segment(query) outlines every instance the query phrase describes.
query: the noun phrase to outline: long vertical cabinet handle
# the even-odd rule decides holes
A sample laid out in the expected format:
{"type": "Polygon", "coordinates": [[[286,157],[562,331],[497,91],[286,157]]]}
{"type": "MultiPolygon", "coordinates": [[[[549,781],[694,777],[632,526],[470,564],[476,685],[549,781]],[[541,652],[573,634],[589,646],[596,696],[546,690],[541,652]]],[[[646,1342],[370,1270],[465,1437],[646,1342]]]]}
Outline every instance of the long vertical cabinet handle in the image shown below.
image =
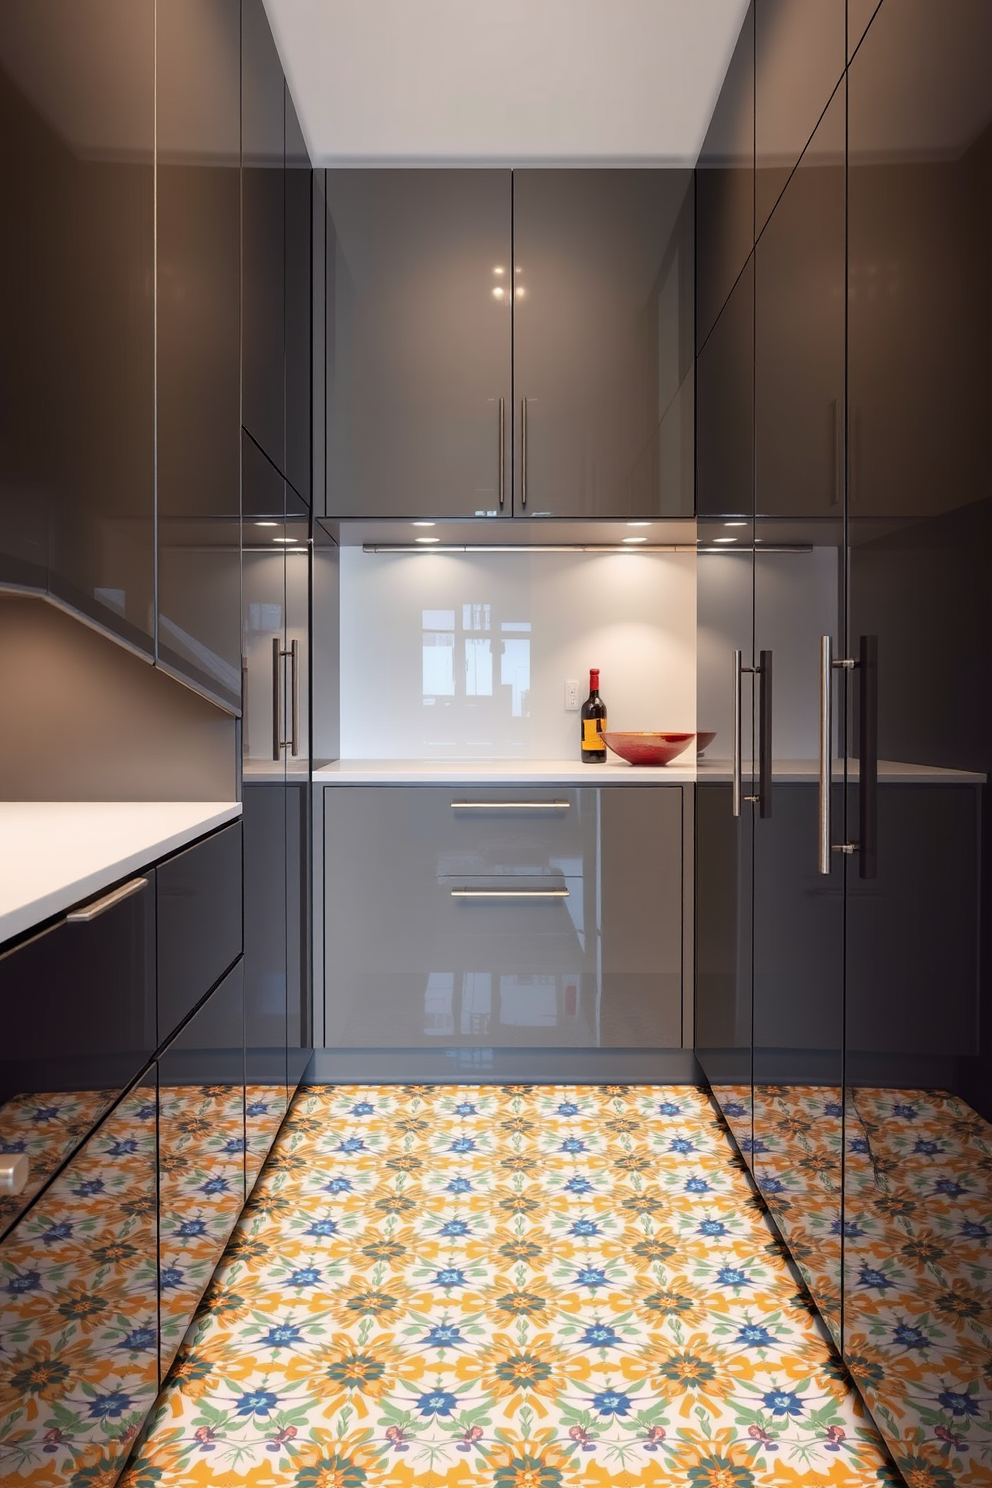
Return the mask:
{"type": "Polygon", "coordinates": [[[282,646],[279,638],[274,636],[272,644],[272,680],[273,702],[272,759],[279,762],[281,756],[282,739],[281,718],[281,700],[282,696],[281,675],[282,646]]]}
{"type": "Polygon", "coordinates": [[[527,409],[528,399],[524,396],[521,401],[521,506],[524,511],[527,505],[527,409]]]}
{"type": "Polygon", "coordinates": [[[291,753],[293,757],[298,757],[299,753],[300,694],[299,677],[299,639],[292,639],[290,651],[292,693],[291,700],[291,737],[290,741],[291,753]]]}
{"type": "Polygon", "coordinates": [[[772,776],[773,754],[772,725],[772,650],[762,650],[759,655],[758,671],[760,683],[759,748],[759,779],[758,790],[759,816],[764,819],[772,816],[772,776]]]}
{"type": "Polygon", "coordinates": [[[733,652],[733,730],[732,753],[732,815],[740,818],[742,806],[742,701],[743,653],[739,648],[733,652]]]}
{"type": "Polygon", "coordinates": [[[877,875],[878,777],[878,638],[874,635],[863,635],[860,639],[859,659],[860,725],[859,760],[859,876],[863,879],[874,879],[877,875]]]}
{"type": "Polygon", "coordinates": [[[820,641],[819,714],[819,796],[818,831],[818,870],[821,875],[829,875],[831,871],[831,794],[832,772],[831,766],[832,746],[832,638],[825,634],[820,641]]]}
{"type": "Polygon", "coordinates": [[[498,436],[499,442],[498,465],[498,502],[500,510],[503,511],[505,500],[505,399],[501,396],[498,401],[498,436]]]}

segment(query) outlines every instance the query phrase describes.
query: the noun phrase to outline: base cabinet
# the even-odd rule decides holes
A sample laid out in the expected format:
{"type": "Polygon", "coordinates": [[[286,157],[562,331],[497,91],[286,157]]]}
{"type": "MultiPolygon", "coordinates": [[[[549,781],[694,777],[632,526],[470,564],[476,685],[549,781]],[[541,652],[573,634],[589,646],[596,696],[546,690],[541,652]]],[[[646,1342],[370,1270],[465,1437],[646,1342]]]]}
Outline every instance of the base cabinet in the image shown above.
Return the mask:
{"type": "Polygon", "coordinates": [[[328,1047],[379,1048],[470,1047],[677,1048],[682,1041],[682,788],[625,786],[541,790],[467,789],[426,786],[333,786],[324,791],[325,968],[326,1036],[328,1047]]]}

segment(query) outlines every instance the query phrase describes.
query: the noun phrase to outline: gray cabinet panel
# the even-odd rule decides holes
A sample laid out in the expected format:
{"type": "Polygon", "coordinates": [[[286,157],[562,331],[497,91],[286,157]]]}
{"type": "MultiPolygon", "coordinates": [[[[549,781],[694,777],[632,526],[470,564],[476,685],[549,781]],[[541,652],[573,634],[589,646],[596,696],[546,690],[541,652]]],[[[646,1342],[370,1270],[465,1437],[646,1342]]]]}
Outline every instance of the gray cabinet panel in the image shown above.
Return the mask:
{"type": "Polygon", "coordinates": [[[228,969],[242,952],[242,825],[237,822],[161,864],[157,876],[158,930],[158,1012],[160,1041],[168,1038],[177,1025],[228,969]]]}
{"type": "Polygon", "coordinates": [[[422,1047],[431,1045],[673,1047],[681,1042],[682,895],[681,890],[681,789],[623,787],[475,792],[537,803],[557,795],[569,801],[568,813],[525,810],[452,812],[451,801],[474,793],[438,787],[335,787],[324,790],[326,1045],[342,1047],[422,1047]]]}

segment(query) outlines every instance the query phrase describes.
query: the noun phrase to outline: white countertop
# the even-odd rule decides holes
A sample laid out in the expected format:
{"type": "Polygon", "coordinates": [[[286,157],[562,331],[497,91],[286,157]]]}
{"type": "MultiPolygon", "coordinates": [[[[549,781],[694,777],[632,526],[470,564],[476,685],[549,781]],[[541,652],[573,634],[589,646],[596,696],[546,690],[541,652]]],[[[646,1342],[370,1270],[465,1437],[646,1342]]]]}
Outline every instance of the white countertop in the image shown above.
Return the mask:
{"type": "Polygon", "coordinates": [[[242,806],[237,802],[0,802],[0,941],[4,941],[94,895],[125,876],[186,845],[212,829],[241,815],[242,806]]]}
{"type": "MultiPolygon", "coordinates": [[[[666,767],[634,767],[613,758],[604,765],[584,765],[573,760],[467,761],[435,760],[339,760],[314,770],[314,785],[375,784],[531,785],[539,786],[566,785],[664,784],[673,785],[691,784],[699,780],[731,780],[729,760],[695,760],[691,753],[666,767]]],[[[984,783],[985,775],[944,768],[889,761],[879,761],[879,781],[908,784],[984,783]]],[[[776,760],[772,779],[778,783],[805,783],[818,779],[818,763],[814,760],[776,760]]],[[[857,778],[857,762],[849,766],[849,778],[857,778]]],[[[841,765],[834,763],[834,779],[841,779],[841,765]]]]}

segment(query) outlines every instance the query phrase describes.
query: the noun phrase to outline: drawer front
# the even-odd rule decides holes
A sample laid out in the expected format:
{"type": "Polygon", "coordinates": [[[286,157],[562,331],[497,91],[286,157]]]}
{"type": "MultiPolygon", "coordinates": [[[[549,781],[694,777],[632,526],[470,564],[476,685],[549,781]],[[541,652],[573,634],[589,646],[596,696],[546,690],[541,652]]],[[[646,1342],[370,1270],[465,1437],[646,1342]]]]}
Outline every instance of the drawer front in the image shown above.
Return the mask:
{"type": "Polygon", "coordinates": [[[149,1060],[155,1048],[155,870],[150,870],[80,906],[70,917],[0,958],[0,1153],[10,1160],[22,1156],[20,1193],[0,1195],[0,1232],[10,1224],[149,1060]]]}
{"type": "Polygon", "coordinates": [[[238,821],[162,863],[157,870],[158,936],[158,1041],[163,1041],[242,953],[242,826],[238,821]]]}

